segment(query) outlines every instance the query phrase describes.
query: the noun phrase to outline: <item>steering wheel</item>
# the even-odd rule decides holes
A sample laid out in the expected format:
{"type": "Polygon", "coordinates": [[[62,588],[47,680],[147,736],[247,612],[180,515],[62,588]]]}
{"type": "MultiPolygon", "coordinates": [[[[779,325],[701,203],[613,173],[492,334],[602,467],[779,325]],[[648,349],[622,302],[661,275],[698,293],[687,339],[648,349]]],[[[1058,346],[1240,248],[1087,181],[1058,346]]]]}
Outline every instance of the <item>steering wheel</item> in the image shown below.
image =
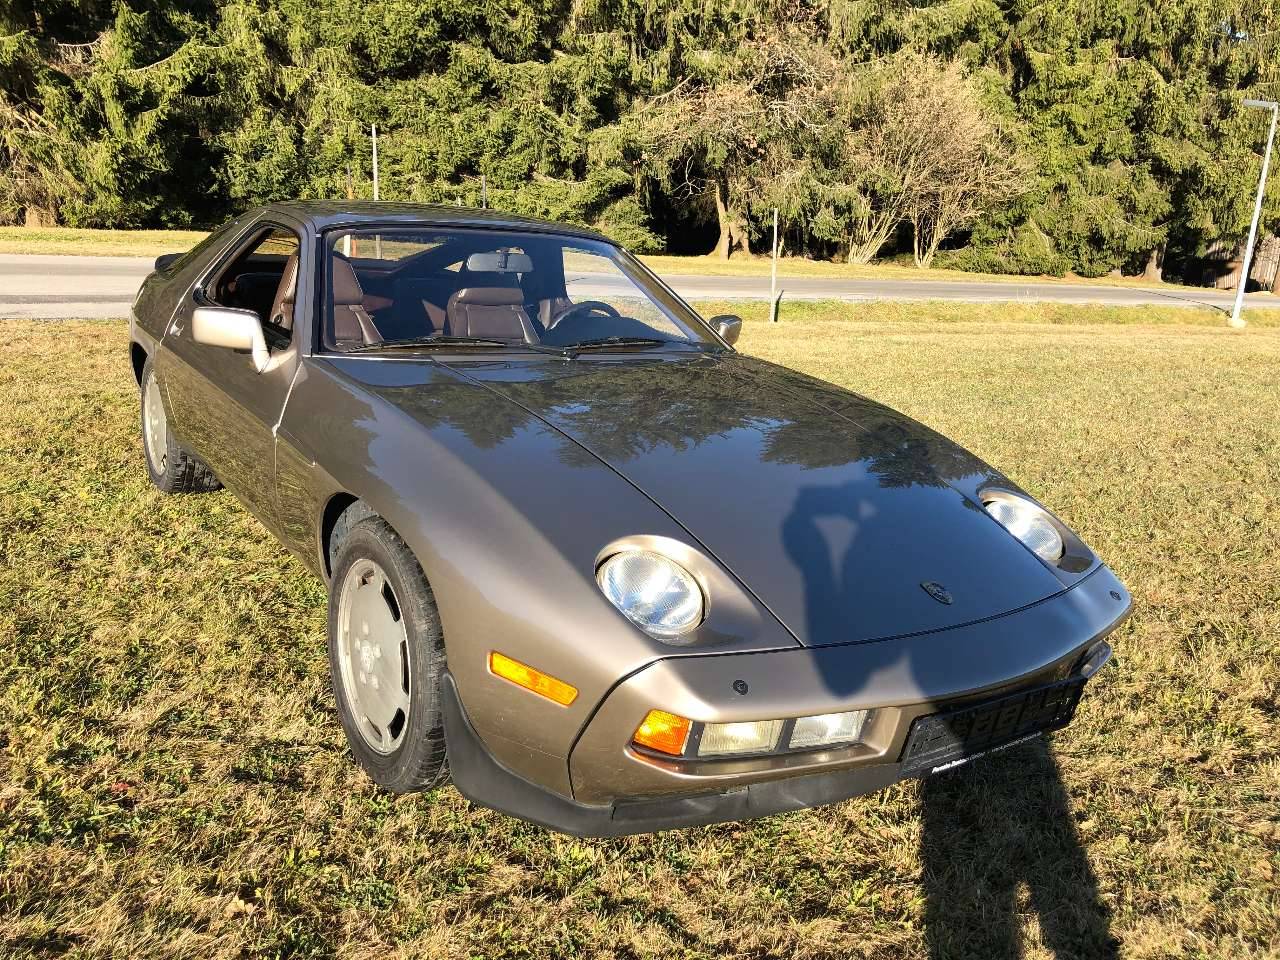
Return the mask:
{"type": "Polygon", "coordinates": [[[617,309],[611,305],[601,301],[587,300],[570,307],[554,318],[548,327],[548,331],[553,329],[566,319],[574,315],[595,312],[602,313],[612,318],[618,318],[622,316],[617,309]]]}

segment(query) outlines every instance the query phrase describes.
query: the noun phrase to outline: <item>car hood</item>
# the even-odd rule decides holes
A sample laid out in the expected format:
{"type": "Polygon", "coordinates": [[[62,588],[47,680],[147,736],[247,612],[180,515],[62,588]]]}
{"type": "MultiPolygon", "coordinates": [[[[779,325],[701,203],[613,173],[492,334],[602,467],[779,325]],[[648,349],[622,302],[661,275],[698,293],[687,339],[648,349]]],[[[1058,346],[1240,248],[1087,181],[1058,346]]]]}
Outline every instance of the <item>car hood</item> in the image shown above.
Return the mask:
{"type": "MultiPolygon", "coordinates": [[[[991,617],[1035,602],[1064,589],[1058,578],[986,514],[973,495],[980,484],[1001,478],[977,458],[911,419],[860,396],[775,365],[733,354],[651,358],[601,355],[511,363],[450,364],[457,373],[482,384],[568,435],[662,507],[766,605],[805,646],[847,643],[940,629],[991,617]]],[[[566,523],[574,505],[565,504],[566,523]]]]}

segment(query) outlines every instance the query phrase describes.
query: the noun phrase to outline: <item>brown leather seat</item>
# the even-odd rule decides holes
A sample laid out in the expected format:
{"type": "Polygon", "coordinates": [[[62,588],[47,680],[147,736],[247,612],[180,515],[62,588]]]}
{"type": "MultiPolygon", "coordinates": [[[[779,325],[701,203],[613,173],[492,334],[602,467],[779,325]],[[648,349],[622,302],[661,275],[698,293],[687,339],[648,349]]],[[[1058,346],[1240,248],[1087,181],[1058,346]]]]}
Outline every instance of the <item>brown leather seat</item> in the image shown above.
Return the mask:
{"type": "Polygon", "coordinates": [[[292,331],[293,327],[299,255],[294,252],[286,261],[283,273],[279,281],[274,300],[265,320],[268,324],[282,330],[292,331]]]}
{"type": "MultiPolygon", "coordinates": [[[[457,279],[452,276],[448,279],[432,277],[411,277],[395,281],[393,286],[395,311],[392,320],[394,335],[413,336],[428,336],[447,332],[446,323],[446,311],[449,298],[457,288],[457,279]]],[[[383,329],[388,329],[386,324],[378,317],[383,329]]]]}
{"type": "Polygon", "coordinates": [[[277,293],[281,280],[281,273],[269,271],[247,271],[237,274],[225,283],[222,302],[230,306],[255,311],[264,322],[270,318],[272,314],[268,312],[277,293]]]}
{"type": "Polygon", "coordinates": [[[334,256],[332,262],[332,288],[334,308],[334,341],[339,348],[382,342],[383,338],[364,307],[364,294],[352,265],[342,257],[334,256]]]}
{"type": "Polygon", "coordinates": [[[488,338],[524,342],[535,342],[537,338],[535,329],[524,307],[524,294],[518,286],[467,286],[455,292],[448,301],[446,312],[448,331],[451,335],[488,338]]]}

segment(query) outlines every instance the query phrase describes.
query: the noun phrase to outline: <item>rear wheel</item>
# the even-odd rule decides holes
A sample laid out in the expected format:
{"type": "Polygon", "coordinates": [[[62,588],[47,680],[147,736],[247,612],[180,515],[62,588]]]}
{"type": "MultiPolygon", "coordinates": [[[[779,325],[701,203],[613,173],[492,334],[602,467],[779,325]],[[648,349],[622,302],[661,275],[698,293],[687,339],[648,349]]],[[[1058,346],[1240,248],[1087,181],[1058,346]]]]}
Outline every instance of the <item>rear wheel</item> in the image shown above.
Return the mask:
{"type": "Polygon", "coordinates": [[[140,409],[143,452],[149,478],[156,487],[166,493],[203,492],[217,489],[220,485],[216,477],[203,462],[179,446],[169,429],[160,386],[154,372],[152,360],[148,358],[143,367],[140,385],[140,409]]]}
{"type": "Polygon", "coordinates": [[[328,619],[330,669],[339,714],[356,762],[383,788],[399,793],[430,789],[444,782],[447,775],[440,684],[445,666],[443,638],[433,596],[418,563],[401,539],[381,518],[371,516],[349,527],[337,549],[330,588],[328,619]]]}

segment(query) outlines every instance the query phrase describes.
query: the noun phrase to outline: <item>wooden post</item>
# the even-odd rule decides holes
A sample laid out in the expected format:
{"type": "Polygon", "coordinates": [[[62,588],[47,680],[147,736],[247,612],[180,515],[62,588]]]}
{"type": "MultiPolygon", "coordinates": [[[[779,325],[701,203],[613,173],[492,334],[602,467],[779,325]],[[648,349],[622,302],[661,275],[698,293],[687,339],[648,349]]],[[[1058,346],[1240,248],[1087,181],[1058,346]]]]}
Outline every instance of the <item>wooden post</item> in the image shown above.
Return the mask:
{"type": "MultiPolygon", "coordinates": [[[[380,199],[379,184],[378,142],[376,124],[371,124],[372,151],[373,177],[373,199],[376,201],[380,199]]],[[[375,255],[378,259],[382,259],[381,237],[379,233],[375,238],[375,255]]]]}
{"type": "MultiPolygon", "coordinates": [[[[354,197],[354,191],[351,164],[347,163],[347,199],[351,201],[354,197]]],[[[343,239],[344,255],[349,259],[352,254],[352,237],[349,232],[343,239]]]]}
{"type": "Polygon", "coordinates": [[[778,323],[778,309],[781,292],[777,290],[778,230],[778,210],[774,208],[773,215],[772,261],[771,268],[771,322],[778,323]]]}

